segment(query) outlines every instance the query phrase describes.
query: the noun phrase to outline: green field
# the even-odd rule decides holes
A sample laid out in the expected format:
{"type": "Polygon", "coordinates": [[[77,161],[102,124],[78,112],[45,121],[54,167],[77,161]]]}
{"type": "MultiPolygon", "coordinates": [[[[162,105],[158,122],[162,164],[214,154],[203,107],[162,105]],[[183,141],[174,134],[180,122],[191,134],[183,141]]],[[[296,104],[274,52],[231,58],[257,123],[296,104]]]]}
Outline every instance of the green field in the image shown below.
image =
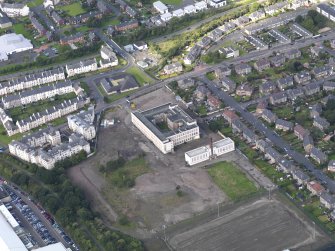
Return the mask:
{"type": "Polygon", "coordinates": [[[27,4],[29,8],[30,7],[31,9],[31,7],[35,7],[43,4],[44,0],[33,0],[27,4]]]}
{"type": "Polygon", "coordinates": [[[80,2],[75,2],[73,3],[68,5],[57,7],[57,9],[65,11],[69,16],[76,16],[87,12],[82,8],[82,7],[80,2]]]}
{"type": "Polygon", "coordinates": [[[22,23],[18,23],[13,25],[13,29],[16,34],[21,34],[26,38],[31,40],[33,38],[31,33],[26,29],[24,24],[22,23]]]}
{"type": "Polygon", "coordinates": [[[17,140],[21,138],[23,134],[19,133],[12,136],[8,136],[6,131],[2,124],[0,124],[0,143],[2,146],[6,146],[13,140],[17,140]]]}
{"type": "Polygon", "coordinates": [[[126,70],[126,72],[132,75],[141,86],[145,84],[145,83],[149,83],[149,84],[153,82],[151,78],[150,78],[137,67],[133,66],[126,70]]]}
{"type": "Polygon", "coordinates": [[[182,0],[163,0],[161,1],[165,4],[172,5],[180,5],[182,2],[182,0]]]}
{"type": "Polygon", "coordinates": [[[40,112],[55,105],[59,104],[65,100],[67,100],[72,99],[76,97],[76,94],[73,92],[67,94],[55,96],[52,101],[51,99],[47,100],[43,100],[30,104],[25,107],[19,106],[21,107],[17,107],[10,109],[8,113],[11,118],[15,121],[25,119],[30,116],[34,113],[40,112]]]}
{"type": "Polygon", "coordinates": [[[235,201],[248,196],[257,192],[257,188],[252,181],[250,181],[246,175],[241,171],[232,163],[223,161],[214,165],[208,169],[208,173],[219,188],[223,190],[223,191],[231,200],[235,201]]]}

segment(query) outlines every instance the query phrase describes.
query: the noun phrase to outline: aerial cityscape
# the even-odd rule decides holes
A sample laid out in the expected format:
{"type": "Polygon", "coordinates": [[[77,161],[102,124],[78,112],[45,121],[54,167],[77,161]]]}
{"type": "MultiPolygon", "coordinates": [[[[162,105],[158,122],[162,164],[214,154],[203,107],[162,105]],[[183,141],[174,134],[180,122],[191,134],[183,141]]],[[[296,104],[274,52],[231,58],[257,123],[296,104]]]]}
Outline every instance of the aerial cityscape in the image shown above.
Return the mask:
{"type": "Polygon", "coordinates": [[[335,250],[335,1],[312,0],[151,0],[0,0],[0,251],[232,251],[274,251],[335,250]]]}

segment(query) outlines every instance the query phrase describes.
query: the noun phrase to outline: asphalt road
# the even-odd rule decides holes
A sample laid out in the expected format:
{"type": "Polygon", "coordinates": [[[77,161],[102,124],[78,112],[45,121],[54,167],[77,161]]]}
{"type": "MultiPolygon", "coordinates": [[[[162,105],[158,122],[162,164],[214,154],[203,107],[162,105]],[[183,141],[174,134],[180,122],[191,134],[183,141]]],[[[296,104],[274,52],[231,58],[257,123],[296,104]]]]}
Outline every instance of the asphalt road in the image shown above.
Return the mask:
{"type": "Polygon", "coordinates": [[[330,192],[335,193],[335,181],[331,179],[325,174],[320,170],[315,167],[305,156],[295,151],[291,148],[290,144],[285,141],[272,130],[267,127],[251,113],[242,108],[240,104],[232,97],[217,87],[214,82],[211,81],[204,77],[200,79],[205,82],[210,90],[223,102],[228,106],[229,106],[236,110],[244,120],[245,120],[251,125],[261,134],[269,139],[277,148],[282,150],[296,162],[302,166],[314,176],[323,184],[326,185],[330,192]]]}

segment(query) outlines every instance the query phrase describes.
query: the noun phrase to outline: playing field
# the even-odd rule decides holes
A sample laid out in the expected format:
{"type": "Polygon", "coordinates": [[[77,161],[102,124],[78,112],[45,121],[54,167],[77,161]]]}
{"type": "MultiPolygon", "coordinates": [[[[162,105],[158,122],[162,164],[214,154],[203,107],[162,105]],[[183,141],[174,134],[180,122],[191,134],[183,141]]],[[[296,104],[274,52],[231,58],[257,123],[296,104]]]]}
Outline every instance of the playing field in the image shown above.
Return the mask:
{"type": "MultiPolygon", "coordinates": [[[[248,205],[242,206],[218,219],[198,226],[169,238],[169,243],[174,250],[191,251],[202,251],[206,250],[217,251],[228,251],[233,250],[238,251],[269,250],[274,251],[295,248],[307,245],[312,248],[313,238],[313,227],[308,223],[298,218],[295,213],[287,208],[280,202],[273,200],[262,199],[248,205]]],[[[320,235],[316,231],[316,240],[320,235]]]]}

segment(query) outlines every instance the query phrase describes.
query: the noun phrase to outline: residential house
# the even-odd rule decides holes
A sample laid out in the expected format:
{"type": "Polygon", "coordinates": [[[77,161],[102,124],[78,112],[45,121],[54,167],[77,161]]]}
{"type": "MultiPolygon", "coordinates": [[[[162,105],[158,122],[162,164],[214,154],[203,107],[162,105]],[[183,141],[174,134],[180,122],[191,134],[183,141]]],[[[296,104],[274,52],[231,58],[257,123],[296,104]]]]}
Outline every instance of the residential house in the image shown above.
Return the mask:
{"type": "Polygon", "coordinates": [[[329,81],[325,81],[323,84],[323,90],[326,91],[334,91],[335,89],[335,82],[329,81]]]}
{"type": "Polygon", "coordinates": [[[65,24],[65,22],[64,18],[63,18],[59,15],[57,11],[52,11],[51,13],[51,17],[55,23],[59,26],[61,26],[65,24]]]}
{"type": "Polygon", "coordinates": [[[300,125],[296,125],[294,128],[294,133],[300,140],[304,140],[303,139],[305,136],[310,134],[308,130],[304,128],[300,125]]]}
{"type": "Polygon", "coordinates": [[[257,104],[256,109],[256,113],[261,115],[266,108],[267,110],[268,104],[269,103],[265,100],[262,100],[257,104]]]}
{"type": "Polygon", "coordinates": [[[134,29],[140,26],[139,25],[139,24],[137,20],[130,20],[132,21],[123,22],[117,25],[115,25],[115,30],[120,32],[128,30],[134,29]]]}
{"type": "Polygon", "coordinates": [[[160,1],[157,1],[153,3],[153,7],[161,14],[167,13],[168,11],[168,7],[160,1]]]}
{"type": "Polygon", "coordinates": [[[277,119],[277,116],[269,110],[268,109],[264,109],[263,113],[262,114],[262,118],[267,122],[271,124],[275,123],[277,119]]]}
{"type": "Polygon", "coordinates": [[[188,5],[184,7],[184,13],[187,14],[193,14],[197,12],[195,11],[197,11],[195,6],[193,5],[188,5]]]}
{"type": "Polygon", "coordinates": [[[202,37],[201,40],[196,44],[198,45],[202,48],[206,48],[207,47],[211,44],[212,40],[207,36],[202,37]]]}
{"type": "Polygon", "coordinates": [[[265,152],[265,149],[269,147],[270,145],[269,143],[262,139],[258,140],[257,140],[256,144],[256,148],[262,152],[265,152]]]}
{"type": "Polygon", "coordinates": [[[170,75],[168,74],[179,73],[183,71],[183,69],[182,64],[178,62],[174,63],[173,63],[165,66],[164,69],[163,68],[165,74],[170,75]]]}
{"type": "Polygon", "coordinates": [[[314,45],[316,46],[312,46],[310,50],[311,53],[313,57],[316,57],[321,56],[319,55],[325,51],[325,48],[324,47],[319,45],[314,45]]]}
{"type": "Polygon", "coordinates": [[[279,54],[279,55],[274,56],[270,58],[270,62],[273,67],[278,67],[282,66],[285,62],[285,56],[283,54],[279,54]]]}
{"type": "Polygon", "coordinates": [[[231,125],[233,121],[239,119],[238,115],[234,112],[234,111],[226,109],[222,114],[223,118],[231,125]]]}
{"type": "Polygon", "coordinates": [[[219,53],[220,53],[225,55],[227,59],[228,58],[235,58],[239,56],[239,51],[238,49],[234,49],[231,47],[225,47],[221,49],[220,48],[219,53]]]}
{"type": "Polygon", "coordinates": [[[250,85],[246,84],[243,84],[239,85],[236,89],[236,95],[241,96],[246,96],[250,97],[251,96],[253,92],[253,88],[250,85]]]}
{"type": "Polygon", "coordinates": [[[318,117],[320,116],[322,112],[322,108],[321,104],[317,103],[317,104],[312,105],[310,111],[310,117],[313,118],[318,117]]]}
{"type": "Polygon", "coordinates": [[[254,68],[258,71],[260,72],[269,68],[270,68],[270,61],[266,58],[262,58],[258,60],[254,63],[254,68]]]}
{"type": "Polygon", "coordinates": [[[279,130],[288,131],[293,130],[293,123],[282,119],[277,119],[275,122],[275,128],[279,130]]]}
{"type": "Polygon", "coordinates": [[[133,45],[136,50],[142,51],[147,49],[148,48],[147,44],[143,41],[139,41],[133,44],[133,45]]]}
{"type": "Polygon", "coordinates": [[[320,196],[320,203],[325,207],[328,209],[334,209],[335,207],[335,197],[331,195],[327,192],[322,192],[320,196]]]}
{"type": "Polygon", "coordinates": [[[311,150],[310,156],[319,164],[321,164],[327,161],[327,155],[324,153],[319,149],[315,147],[314,146],[311,150]]]}
{"type": "Polygon", "coordinates": [[[306,153],[310,154],[313,147],[314,147],[314,143],[313,138],[309,135],[305,135],[303,139],[303,146],[306,153]]]}
{"type": "Polygon", "coordinates": [[[286,91],[287,95],[290,100],[295,101],[295,100],[304,96],[304,92],[302,88],[297,88],[293,89],[290,89],[286,91]]]}
{"type": "Polygon", "coordinates": [[[282,157],[282,156],[278,151],[271,147],[267,147],[265,150],[265,158],[268,159],[271,164],[273,164],[277,162],[278,163],[282,157]]]}
{"type": "Polygon", "coordinates": [[[220,80],[222,86],[226,91],[230,92],[234,92],[236,88],[236,82],[231,79],[227,77],[222,77],[220,80]]]}
{"type": "Polygon", "coordinates": [[[197,11],[202,11],[207,9],[208,8],[207,5],[207,1],[199,1],[201,2],[196,2],[194,5],[197,11]]]}
{"type": "Polygon", "coordinates": [[[268,81],[266,82],[259,87],[260,93],[265,94],[269,94],[275,91],[276,89],[276,85],[275,83],[271,81],[268,81]]]}
{"type": "Polygon", "coordinates": [[[78,113],[73,115],[69,115],[67,118],[68,124],[70,130],[81,135],[87,140],[91,140],[95,138],[96,134],[96,132],[95,127],[93,122],[95,117],[94,108],[92,105],[91,107],[89,107],[87,111],[81,111],[78,113]]]}
{"type": "Polygon", "coordinates": [[[211,94],[208,94],[207,97],[207,104],[213,109],[219,109],[222,103],[219,99],[211,94]]]}
{"type": "Polygon", "coordinates": [[[293,179],[295,179],[297,183],[297,184],[301,185],[305,185],[310,180],[309,176],[299,169],[297,169],[292,171],[292,175],[293,179]]]}
{"type": "Polygon", "coordinates": [[[234,119],[231,124],[232,128],[232,131],[235,133],[242,133],[244,129],[246,126],[238,119],[234,119]]]}
{"type": "Polygon", "coordinates": [[[333,100],[335,99],[335,96],[331,94],[328,95],[324,98],[321,100],[322,105],[326,106],[328,102],[328,101],[333,100]]]}
{"type": "Polygon", "coordinates": [[[250,73],[251,73],[252,69],[251,66],[245,63],[242,63],[235,66],[235,72],[239,75],[246,75],[250,73]]]}
{"type": "Polygon", "coordinates": [[[238,26],[242,26],[248,23],[249,23],[250,20],[249,17],[245,16],[241,16],[236,19],[232,21],[238,26]]]}
{"type": "Polygon", "coordinates": [[[325,188],[319,183],[316,181],[311,181],[307,183],[307,188],[312,194],[313,195],[320,196],[324,191],[325,193],[325,188]]]}
{"type": "Polygon", "coordinates": [[[335,160],[330,160],[328,164],[328,169],[327,167],[328,171],[333,172],[335,172],[335,160]]]}
{"type": "Polygon", "coordinates": [[[287,7],[288,3],[286,2],[280,2],[276,3],[272,5],[264,7],[264,9],[265,13],[269,15],[273,15],[284,10],[287,7]]]}
{"type": "Polygon", "coordinates": [[[97,7],[99,11],[103,14],[107,14],[111,12],[111,10],[108,5],[104,0],[97,0],[97,7]]]}
{"type": "Polygon", "coordinates": [[[312,73],[316,79],[326,78],[327,77],[333,74],[333,68],[331,66],[325,65],[324,66],[318,67],[313,68],[312,73]]]}
{"type": "Polygon", "coordinates": [[[287,96],[286,92],[277,92],[279,93],[275,93],[271,95],[269,99],[271,104],[274,105],[283,103],[287,102],[287,96]]]}
{"type": "Polygon", "coordinates": [[[137,12],[132,8],[128,5],[127,5],[125,9],[126,14],[130,17],[133,18],[135,18],[137,16],[137,12]]]}
{"type": "Polygon", "coordinates": [[[34,14],[30,14],[29,17],[30,20],[34,28],[38,31],[39,35],[43,36],[44,35],[46,34],[47,30],[42,24],[36,17],[34,14]]]}
{"type": "Polygon", "coordinates": [[[161,15],[160,16],[161,20],[164,22],[169,22],[173,17],[171,13],[167,12],[168,13],[165,13],[161,15]]]}
{"type": "Polygon", "coordinates": [[[182,9],[177,9],[173,11],[172,14],[173,17],[181,17],[185,15],[184,10],[182,9]]]}
{"type": "Polygon", "coordinates": [[[317,127],[318,128],[322,131],[327,130],[325,129],[329,128],[330,124],[326,119],[319,116],[316,116],[313,121],[313,126],[317,127]]]}
{"type": "Polygon", "coordinates": [[[201,100],[205,99],[210,92],[204,85],[199,85],[196,89],[194,93],[195,97],[199,100],[201,100]]]}
{"type": "Polygon", "coordinates": [[[0,11],[0,27],[1,29],[5,29],[10,27],[12,26],[12,22],[11,21],[7,16],[6,14],[0,11]]]}
{"type": "Polygon", "coordinates": [[[12,17],[28,16],[30,10],[28,6],[26,4],[18,3],[5,3],[4,1],[0,1],[0,7],[1,11],[5,13],[8,17],[12,17]]]}
{"type": "Polygon", "coordinates": [[[83,42],[84,40],[84,34],[80,32],[72,35],[66,36],[61,37],[60,40],[60,44],[62,45],[66,45],[76,43],[83,42]]]}
{"type": "Polygon", "coordinates": [[[311,74],[307,71],[302,71],[294,75],[294,79],[296,83],[301,84],[307,84],[311,79],[311,74]]]}
{"type": "Polygon", "coordinates": [[[251,144],[255,144],[257,139],[257,135],[251,130],[245,126],[243,129],[242,133],[242,137],[247,141],[247,143],[251,144]]]}
{"type": "MultiPolygon", "coordinates": [[[[208,34],[207,36],[213,41],[217,41],[220,40],[221,36],[223,35],[223,31],[221,29],[217,28],[215,29],[209,33],[208,34]]],[[[238,50],[234,50],[234,54],[235,52],[234,56],[236,57],[236,54],[239,54],[239,51],[238,50]]],[[[221,52],[220,50],[222,49],[219,49],[220,54],[221,52]]]]}
{"type": "Polygon", "coordinates": [[[278,88],[283,91],[284,90],[294,85],[293,81],[293,77],[291,76],[288,76],[281,78],[276,81],[278,88]]]}
{"type": "Polygon", "coordinates": [[[202,48],[198,45],[197,44],[191,48],[188,54],[184,59],[184,63],[187,65],[191,65],[197,58],[200,55],[202,48]]]}
{"type": "Polygon", "coordinates": [[[231,69],[228,67],[219,67],[214,70],[214,71],[216,78],[221,79],[223,77],[225,77],[231,75],[231,69]]]}
{"type": "Polygon", "coordinates": [[[285,54],[286,58],[290,60],[300,58],[301,56],[301,51],[298,49],[292,49],[288,51],[285,54]]]}
{"type": "Polygon", "coordinates": [[[253,22],[263,18],[265,17],[265,12],[261,9],[259,10],[258,10],[250,14],[249,17],[253,22]]]}
{"type": "Polygon", "coordinates": [[[279,171],[286,173],[290,173],[294,170],[294,166],[291,161],[288,160],[284,158],[281,158],[277,164],[276,170],[277,169],[279,171]]]}
{"type": "Polygon", "coordinates": [[[316,82],[314,82],[309,84],[304,87],[305,94],[306,96],[310,96],[316,94],[320,92],[320,84],[316,82]]]}
{"type": "Polygon", "coordinates": [[[225,6],[227,4],[226,1],[227,0],[209,0],[209,2],[208,2],[211,7],[218,8],[225,6]]]}
{"type": "Polygon", "coordinates": [[[185,78],[187,79],[178,80],[177,83],[179,88],[183,89],[187,89],[194,86],[195,84],[195,80],[191,78],[185,78]]]}
{"type": "Polygon", "coordinates": [[[96,71],[98,68],[96,59],[95,58],[93,59],[88,59],[84,61],[80,61],[76,63],[66,65],[66,70],[68,77],[71,77],[76,75],[85,73],[93,71],[96,71]]]}

